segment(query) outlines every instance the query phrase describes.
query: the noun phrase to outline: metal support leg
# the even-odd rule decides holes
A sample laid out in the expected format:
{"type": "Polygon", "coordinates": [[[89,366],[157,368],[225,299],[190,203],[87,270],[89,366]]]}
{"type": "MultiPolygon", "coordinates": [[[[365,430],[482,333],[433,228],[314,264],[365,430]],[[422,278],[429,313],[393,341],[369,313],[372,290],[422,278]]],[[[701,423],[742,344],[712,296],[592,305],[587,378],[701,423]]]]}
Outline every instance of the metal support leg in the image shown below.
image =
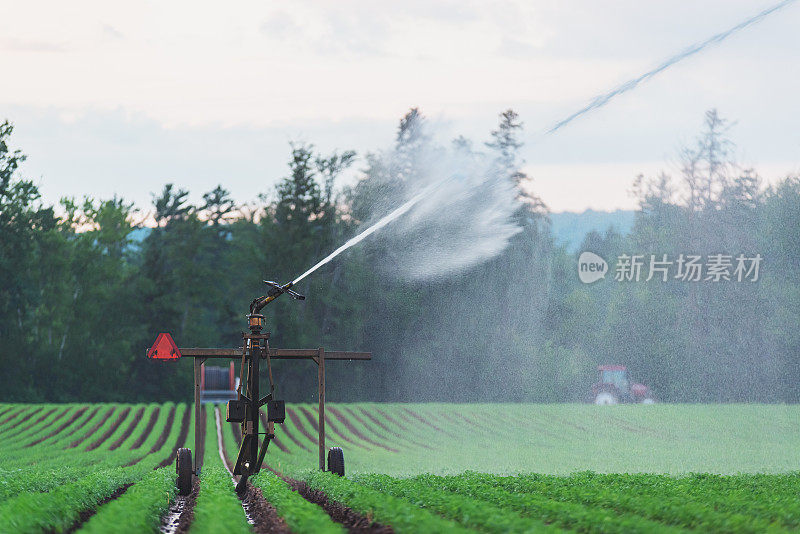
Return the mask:
{"type": "Polygon", "coordinates": [[[199,474],[199,469],[202,464],[202,455],[198,445],[201,443],[201,412],[200,395],[202,376],[201,369],[205,358],[194,358],[194,395],[195,425],[194,448],[194,470],[195,474],[199,474]]]}
{"type": "Polygon", "coordinates": [[[251,408],[249,413],[250,421],[254,438],[251,442],[251,449],[248,462],[248,474],[253,474],[256,467],[259,454],[259,444],[258,440],[259,430],[259,408],[260,392],[259,387],[261,350],[256,340],[257,345],[251,349],[250,358],[251,390],[250,388],[251,400],[251,408]]]}
{"type": "Polygon", "coordinates": [[[325,419],[324,415],[325,393],[325,362],[324,349],[319,347],[317,360],[318,366],[318,382],[319,392],[318,396],[319,402],[319,424],[318,422],[319,434],[318,440],[319,448],[319,469],[325,471],[325,419]]]}

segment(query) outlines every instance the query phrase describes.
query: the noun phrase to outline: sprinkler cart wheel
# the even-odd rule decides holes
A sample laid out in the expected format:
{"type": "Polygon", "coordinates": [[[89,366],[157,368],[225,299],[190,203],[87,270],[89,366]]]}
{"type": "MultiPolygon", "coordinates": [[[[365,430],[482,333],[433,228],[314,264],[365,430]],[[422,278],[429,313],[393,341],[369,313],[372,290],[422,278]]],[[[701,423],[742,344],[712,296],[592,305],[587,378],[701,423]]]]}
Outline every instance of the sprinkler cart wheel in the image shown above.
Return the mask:
{"type": "Polygon", "coordinates": [[[344,475],[344,461],[343,452],[340,447],[331,447],[328,452],[327,461],[329,471],[336,474],[342,478],[344,475]]]}
{"type": "Polygon", "coordinates": [[[179,495],[185,496],[190,494],[192,489],[192,477],[193,473],[192,464],[192,457],[191,450],[187,448],[179,448],[177,453],[176,464],[177,479],[176,483],[179,495]]]}

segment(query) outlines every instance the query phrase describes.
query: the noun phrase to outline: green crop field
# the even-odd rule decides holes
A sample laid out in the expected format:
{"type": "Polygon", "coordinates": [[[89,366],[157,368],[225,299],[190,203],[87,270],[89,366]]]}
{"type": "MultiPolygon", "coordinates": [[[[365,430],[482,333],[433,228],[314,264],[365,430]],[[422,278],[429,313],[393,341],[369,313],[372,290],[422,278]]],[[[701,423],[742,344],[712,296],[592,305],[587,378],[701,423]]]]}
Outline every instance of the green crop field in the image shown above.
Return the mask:
{"type": "Polygon", "coordinates": [[[481,404],[330,404],[326,411],[327,446],[340,446],[345,450],[346,478],[317,471],[317,406],[289,404],[285,424],[278,425],[265,462],[270,466],[254,478],[244,502],[237,497],[228,469],[237,452],[238,426],[225,422],[213,406],[206,406],[202,420],[203,469],[194,493],[185,500],[176,498],[174,452],[181,445],[196,450],[190,406],[168,404],[22,405],[0,404],[0,532],[156,532],[163,526],[167,532],[342,532],[356,527],[377,532],[532,532],[561,529],[588,532],[650,532],[689,530],[721,532],[762,532],[800,529],[800,407],[775,405],[677,405],[629,406],[481,404]]]}

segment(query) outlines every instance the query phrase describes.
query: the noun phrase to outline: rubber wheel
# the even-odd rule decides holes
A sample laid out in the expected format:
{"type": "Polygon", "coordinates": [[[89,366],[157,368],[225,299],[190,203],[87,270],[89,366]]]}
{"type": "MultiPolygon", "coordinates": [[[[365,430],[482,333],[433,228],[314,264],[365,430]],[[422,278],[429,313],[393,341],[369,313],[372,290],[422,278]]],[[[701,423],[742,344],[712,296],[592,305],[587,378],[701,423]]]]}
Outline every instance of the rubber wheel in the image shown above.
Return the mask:
{"type": "Polygon", "coordinates": [[[176,464],[177,479],[176,484],[179,495],[185,496],[190,494],[192,490],[192,459],[191,450],[187,448],[179,448],[177,453],[176,464]]]}
{"type": "Polygon", "coordinates": [[[329,449],[328,454],[327,460],[328,466],[328,471],[329,471],[343,477],[345,472],[344,469],[344,461],[343,452],[340,447],[333,447],[329,449]]]}

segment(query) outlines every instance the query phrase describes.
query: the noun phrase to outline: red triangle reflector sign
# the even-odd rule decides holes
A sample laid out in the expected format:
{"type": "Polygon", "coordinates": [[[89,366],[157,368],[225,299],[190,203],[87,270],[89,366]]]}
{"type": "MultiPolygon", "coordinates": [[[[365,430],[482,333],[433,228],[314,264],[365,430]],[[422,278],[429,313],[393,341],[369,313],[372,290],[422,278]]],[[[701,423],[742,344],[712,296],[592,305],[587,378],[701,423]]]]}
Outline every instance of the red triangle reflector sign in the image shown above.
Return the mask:
{"type": "Polygon", "coordinates": [[[153,345],[147,352],[147,357],[152,359],[171,360],[180,358],[181,354],[173,339],[169,333],[160,333],[157,337],[153,345]]]}

